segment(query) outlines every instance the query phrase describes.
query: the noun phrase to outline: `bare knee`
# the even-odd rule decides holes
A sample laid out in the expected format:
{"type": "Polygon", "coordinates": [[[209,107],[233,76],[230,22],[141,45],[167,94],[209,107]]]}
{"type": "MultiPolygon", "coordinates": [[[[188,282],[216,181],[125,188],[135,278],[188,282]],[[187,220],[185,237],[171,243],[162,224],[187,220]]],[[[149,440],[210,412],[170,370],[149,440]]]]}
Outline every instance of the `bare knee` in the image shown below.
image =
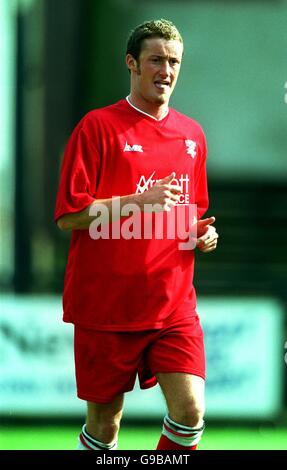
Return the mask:
{"type": "Polygon", "coordinates": [[[87,429],[88,433],[92,435],[95,439],[105,444],[110,444],[116,441],[118,436],[119,428],[119,424],[118,424],[111,422],[99,423],[98,422],[96,426],[90,426],[88,420],[87,421],[87,429]]]}
{"type": "Polygon", "coordinates": [[[99,404],[88,402],[87,423],[87,432],[93,436],[96,439],[104,443],[108,444],[113,442],[117,440],[122,414],[122,407],[123,403],[121,399],[117,401],[109,404],[99,404]]]}
{"type": "Polygon", "coordinates": [[[169,411],[169,415],[171,419],[179,424],[190,427],[201,427],[203,424],[204,411],[205,413],[204,407],[195,402],[189,402],[178,407],[175,407],[169,411]]]}

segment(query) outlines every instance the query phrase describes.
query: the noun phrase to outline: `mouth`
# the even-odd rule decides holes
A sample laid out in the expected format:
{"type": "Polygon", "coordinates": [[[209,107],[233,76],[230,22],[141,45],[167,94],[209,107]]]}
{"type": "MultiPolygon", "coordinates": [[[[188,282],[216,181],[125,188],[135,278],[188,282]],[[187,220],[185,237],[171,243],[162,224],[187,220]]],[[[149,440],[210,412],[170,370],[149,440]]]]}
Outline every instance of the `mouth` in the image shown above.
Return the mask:
{"type": "Polygon", "coordinates": [[[170,82],[165,80],[157,80],[159,81],[155,81],[154,84],[156,87],[158,89],[162,91],[167,91],[170,87],[170,82]]]}

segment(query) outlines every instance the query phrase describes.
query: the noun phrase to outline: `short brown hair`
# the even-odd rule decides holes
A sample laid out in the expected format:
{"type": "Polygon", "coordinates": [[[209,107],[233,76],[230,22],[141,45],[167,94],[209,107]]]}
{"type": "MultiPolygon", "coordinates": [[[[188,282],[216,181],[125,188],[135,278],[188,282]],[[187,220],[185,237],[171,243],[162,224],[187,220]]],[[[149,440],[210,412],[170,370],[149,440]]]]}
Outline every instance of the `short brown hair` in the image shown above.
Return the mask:
{"type": "Polygon", "coordinates": [[[183,44],[183,40],[179,32],[175,26],[172,22],[165,19],[147,21],[139,25],[130,33],[127,44],[127,49],[126,54],[131,54],[137,62],[140,55],[142,48],[142,44],[145,39],[154,38],[162,38],[168,40],[177,40],[183,44]]]}

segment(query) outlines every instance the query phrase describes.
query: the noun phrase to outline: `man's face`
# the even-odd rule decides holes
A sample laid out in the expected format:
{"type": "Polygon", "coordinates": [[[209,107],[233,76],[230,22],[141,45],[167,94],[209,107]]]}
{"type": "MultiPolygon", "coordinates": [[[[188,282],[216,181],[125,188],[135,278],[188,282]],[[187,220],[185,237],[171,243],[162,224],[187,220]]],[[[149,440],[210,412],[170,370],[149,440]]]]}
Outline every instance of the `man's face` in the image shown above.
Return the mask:
{"type": "Polygon", "coordinates": [[[167,40],[160,38],[152,38],[144,40],[141,53],[135,67],[131,69],[133,72],[133,90],[143,99],[151,103],[160,105],[167,104],[174,88],[177,80],[180,69],[183,51],[183,47],[182,43],[176,40],[167,40]]]}

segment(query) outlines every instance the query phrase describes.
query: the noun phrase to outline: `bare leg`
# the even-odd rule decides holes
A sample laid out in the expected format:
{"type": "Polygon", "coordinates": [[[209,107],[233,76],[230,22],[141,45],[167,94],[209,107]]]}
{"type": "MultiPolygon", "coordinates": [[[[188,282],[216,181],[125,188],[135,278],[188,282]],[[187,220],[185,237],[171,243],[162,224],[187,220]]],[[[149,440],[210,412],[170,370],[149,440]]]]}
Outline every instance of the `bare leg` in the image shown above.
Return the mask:
{"type": "Polygon", "coordinates": [[[106,404],[102,404],[90,402],[87,402],[87,411],[86,430],[92,437],[105,444],[109,444],[117,440],[123,409],[124,397],[123,393],[114,399],[111,403],[106,404]]]}
{"type": "Polygon", "coordinates": [[[205,382],[201,377],[190,374],[182,373],[158,373],[157,376],[158,381],[166,400],[170,418],[176,422],[189,427],[201,427],[203,423],[203,418],[205,409],[204,400],[204,390],[205,382]]]}
{"type": "Polygon", "coordinates": [[[203,419],[204,413],[204,380],[197,376],[191,374],[181,373],[157,373],[158,381],[165,397],[168,409],[168,415],[164,417],[163,427],[161,436],[157,446],[157,450],[186,450],[195,451],[204,431],[204,423],[203,419]]]}

